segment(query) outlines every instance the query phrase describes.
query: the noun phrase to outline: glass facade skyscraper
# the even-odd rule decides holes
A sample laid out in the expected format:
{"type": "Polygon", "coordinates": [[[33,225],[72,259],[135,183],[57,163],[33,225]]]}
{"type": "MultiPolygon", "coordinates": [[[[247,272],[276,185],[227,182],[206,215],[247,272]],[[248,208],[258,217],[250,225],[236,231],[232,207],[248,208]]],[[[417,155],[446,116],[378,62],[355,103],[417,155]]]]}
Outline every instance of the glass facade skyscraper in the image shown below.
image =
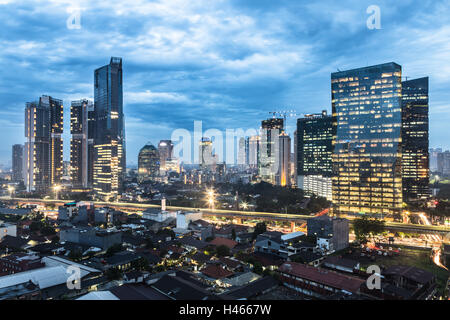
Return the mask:
{"type": "Polygon", "coordinates": [[[116,199],[121,191],[123,176],[126,170],[125,137],[123,106],[122,59],[120,58],[112,57],[109,64],[95,70],[94,75],[94,116],[95,120],[94,131],[94,153],[93,186],[94,192],[97,198],[106,200],[111,199],[116,199]]]}
{"type": "Polygon", "coordinates": [[[305,191],[332,200],[332,181],[331,179],[333,171],[332,166],[333,142],[335,135],[335,128],[332,116],[327,115],[326,110],[319,114],[311,114],[297,120],[297,148],[296,152],[297,156],[297,186],[305,191]]]}
{"type": "Polygon", "coordinates": [[[23,180],[23,154],[24,146],[21,144],[14,144],[12,148],[12,180],[16,182],[24,181],[23,180]]]}
{"type": "Polygon", "coordinates": [[[26,104],[25,113],[25,131],[26,141],[24,149],[24,178],[27,191],[40,191],[45,192],[51,184],[55,184],[61,181],[63,170],[63,142],[62,138],[63,128],[63,105],[62,100],[53,98],[45,95],[40,98],[38,102],[31,102],[26,104]]]}
{"type": "Polygon", "coordinates": [[[428,77],[417,79],[402,82],[402,167],[403,189],[403,197],[405,202],[427,199],[430,195],[429,182],[429,122],[428,115],[429,111],[428,102],[428,77]]]}
{"type": "Polygon", "coordinates": [[[402,97],[401,66],[393,62],[379,65],[332,73],[331,78],[332,102],[332,109],[336,130],[336,138],[332,160],[333,166],[333,198],[335,213],[392,214],[400,213],[403,201],[402,184],[402,148],[401,144],[402,134],[402,97]]]}
{"type": "Polygon", "coordinates": [[[82,100],[72,101],[71,106],[71,134],[72,136],[70,148],[70,166],[71,170],[70,174],[72,183],[72,186],[85,188],[92,185],[93,172],[92,169],[94,160],[93,135],[93,125],[89,122],[93,122],[94,114],[94,107],[92,101],[83,98],[82,100]]]}
{"type": "Polygon", "coordinates": [[[276,184],[276,176],[278,173],[280,163],[279,162],[279,136],[284,130],[284,119],[280,118],[271,118],[273,119],[263,120],[261,126],[261,132],[259,156],[258,171],[261,180],[272,184],[276,184]]]}
{"type": "Polygon", "coordinates": [[[140,151],[138,157],[138,177],[140,182],[147,182],[151,181],[156,178],[159,174],[160,166],[160,154],[156,147],[150,143],[146,144],[140,151]]]}

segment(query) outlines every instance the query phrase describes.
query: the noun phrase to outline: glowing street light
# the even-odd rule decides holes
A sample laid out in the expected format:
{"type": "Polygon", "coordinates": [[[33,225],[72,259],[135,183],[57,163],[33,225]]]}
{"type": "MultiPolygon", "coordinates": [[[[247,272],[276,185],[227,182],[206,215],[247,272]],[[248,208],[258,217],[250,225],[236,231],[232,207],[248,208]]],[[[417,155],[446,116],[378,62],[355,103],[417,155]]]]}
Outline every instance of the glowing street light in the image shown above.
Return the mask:
{"type": "Polygon", "coordinates": [[[247,210],[248,206],[248,203],[244,202],[243,201],[241,205],[244,210],[247,210]]]}
{"type": "Polygon", "coordinates": [[[207,201],[210,207],[210,209],[213,209],[214,207],[215,197],[215,193],[213,189],[211,189],[207,191],[207,197],[208,195],[207,201]]]}
{"type": "Polygon", "coordinates": [[[55,194],[55,199],[58,199],[58,193],[61,189],[61,186],[60,185],[57,185],[53,186],[53,187],[55,194]]]}
{"type": "Polygon", "coordinates": [[[8,186],[8,190],[10,194],[10,198],[12,198],[12,195],[15,190],[16,189],[12,186],[8,186]]]}

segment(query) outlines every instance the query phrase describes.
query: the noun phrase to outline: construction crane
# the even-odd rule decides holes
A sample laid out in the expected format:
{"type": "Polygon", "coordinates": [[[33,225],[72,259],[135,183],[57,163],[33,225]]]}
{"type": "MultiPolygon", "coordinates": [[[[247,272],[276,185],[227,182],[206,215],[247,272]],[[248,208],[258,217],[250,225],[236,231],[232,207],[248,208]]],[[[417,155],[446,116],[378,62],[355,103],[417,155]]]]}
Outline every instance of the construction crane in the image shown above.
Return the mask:
{"type": "Polygon", "coordinates": [[[272,111],[268,113],[271,114],[273,118],[276,118],[278,116],[283,118],[283,129],[286,129],[286,121],[287,117],[298,117],[303,115],[304,114],[299,114],[294,110],[288,110],[284,111],[272,111]]]}
{"type": "Polygon", "coordinates": [[[286,121],[287,117],[293,117],[297,118],[301,117],[322,116],[326,115],[326,111],[327,110],[323,109],[322,113],[316,113],[310,114],[298,113],[294,110],[278,111],[272,111],[268,113],[271,114],[274,119],[278,116],[283,118],[283,129],[286,129],[286,121]]]}

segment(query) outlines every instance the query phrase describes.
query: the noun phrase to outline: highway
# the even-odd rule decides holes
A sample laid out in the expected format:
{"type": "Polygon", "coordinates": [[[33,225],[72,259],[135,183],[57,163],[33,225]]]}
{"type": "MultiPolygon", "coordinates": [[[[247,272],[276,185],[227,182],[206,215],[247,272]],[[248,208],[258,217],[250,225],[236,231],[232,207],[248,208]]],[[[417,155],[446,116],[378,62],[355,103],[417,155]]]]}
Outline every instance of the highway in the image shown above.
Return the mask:
{"type": "MultiPolygon", "coordinates": [[[[165,209],[170,210],[193,211],[200,210],[207,216],[242,218],[269,220],[274,220],[299,223],[304,223],[306,220],[314,217],[314,215],[286,214],[280,213],[258,212],[242,211],[218,209],[199,208],[168,206],[165,209]]],[[[390,231],[398,231],[420,233],[435,233],[446,234],[450,232],[450,227],[446,226],[424,225],[402,223],[386,221],[386,228],[390,231]]],[[[108,206],[117,209],[133,211],[143,211],[148,208],[161,208],[161,205],[135,203],[117,202],[85,201],[99,207],[104,206],[108,206]]],[[[59,205],[63,205],[64,203],[71,202],[70,200],[40,199],[14,198],[5,197],[0,197],[0,200],[5,201],[14,201],[20,203],[25,203],[41,205],[46,205],[50,204],[59,205]]],[[[356,217],[350,216],[345,217],[351,220],[356,217]]]]}

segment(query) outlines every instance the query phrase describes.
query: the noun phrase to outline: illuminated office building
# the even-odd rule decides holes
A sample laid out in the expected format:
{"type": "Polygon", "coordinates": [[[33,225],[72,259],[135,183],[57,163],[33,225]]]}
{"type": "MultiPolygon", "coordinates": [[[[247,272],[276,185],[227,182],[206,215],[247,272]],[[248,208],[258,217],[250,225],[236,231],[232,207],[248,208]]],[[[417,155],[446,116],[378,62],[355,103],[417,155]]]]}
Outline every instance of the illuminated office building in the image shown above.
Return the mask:
{"type": "Polygon", "coordinates": [[[278,155],[277,157],[279,165],[278,166],[278,170],[276,176],[276,184],[282,186],[289,186],[291,183],[290,179],[291,163],[291,138],[286,133],[282,132],[279,136],[279,142],[278,155]]]}
{"type": "Polygon", "coordinates": [[[63,170],[63,143],[62,139],[63,127],[63,105],[62,100],[56,99],[45,95],[40,97],[38,102],[31,102],[26,104],[25,113],[25,131],[26,141],[24,149],[24,177],[26,188],[28,192],[35,191],[46,192],[50,186],[58,183],[61,181],[63,170]]]}
{"type": "Polygon", "coordinates": [[[401,144],[402,130],[402,97],[401,66],[395,63],[385,64],[338,72],[331,74],[332,109],[336,131],[336,137],[332,161],[333,165],[332,194],[335,213],[366,214],[393,214],[401,212],[403,199],[402,188],[402,148],[401,144]]]}
{"type": "Polygon", "coordinates": [[[92,101],[85,99],[71,102],[71,134],[72,135],[70,149],[70,174],[72,185],[75,187],[81,187],[86,188],[92,185],[93,174],[94,152],[93,142],[94,128],[94,107],[92,101]]]}
{"type": "Polygon", "coordinates": [[[13,181],[18,182],[23,181],[23,156],[24,146],[21,144],[16,144],[12,146],[12,179],[13,181]]]}
{"type": "Polygon", "coordinates": [[[138,157],[138,178],[140,182],[149,182],[155,179],[159,175],[160,165],[160,155],[158,151],[155,146],[148,142],[140,151],[138,157]]]}
{"type": "Polygon", "coordinates": [[[262,181],[273,184],[276,184],[276,176],[279,170],[279,136],[284,130],[284,122],[282,118],[274,118],[262,121],[261,129],[260,144],[259,159],[258,172],[262,181]]]}
{"type": "Polygon", "coordinates": [[[428,115],[429,111],[428,102],[428,77],[417,79],[402,82],[402,167],[403,189],[403,201],[407,202],[421,200],[429,198],[430,194],[429,183],[429,126],[428,115]]]}
{"type": "Polygon", "coordinates": [[[105,200],[116,199],[121,191],[122,187],[123,176],[126,171],[125,135],[123,107],[122,58],[112,57],[109,64],[95,70],[94,75],[94,119],[95,123],[94,136],[94,157],[93,180],[93,188],[96,198],[105,200]]]}
{"type": "Polygon", "coordinates": [[[297,120],[297,186],[307,192],[332,200],[332,161],[334,133],[333,120],[332,116],[328,116],[325,110],[319,114],[310,114],[297,120]]]}
{"type": "Polygon", "coordinates": [[[174,146],[171,140],[161,140],[158,145],[158,149],[160,157],[160,170],[164,172],[167,171],[166,164],[167,160],[172,158],[173,156],[173,148],[174,146]]]}

